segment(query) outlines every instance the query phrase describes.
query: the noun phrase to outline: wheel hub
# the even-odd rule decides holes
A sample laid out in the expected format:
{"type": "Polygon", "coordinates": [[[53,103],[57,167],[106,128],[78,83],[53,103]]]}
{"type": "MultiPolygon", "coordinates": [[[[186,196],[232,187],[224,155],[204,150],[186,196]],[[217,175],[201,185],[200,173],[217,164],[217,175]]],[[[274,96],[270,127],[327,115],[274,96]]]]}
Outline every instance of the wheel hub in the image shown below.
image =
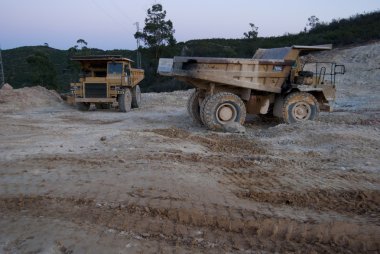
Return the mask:
{"type": "Polygon", "coordinates": [[[224,103],[218,107],[217,114],[217,118],[222,122],[226,122],[233,121],[236,117],[237,113],[235,107],[232,105],[228,103],[224,103]]]}
{"type": "Polygon", "coordinates": [[[232,108],[226,107],[222,107],[219,111],[219,118],[224,121],[228,121],[232,118],[233,112],[231,109],[232,108]]]}
{"type": "Polygon", "coordinates": [[[294,118],[298,121],[306,120],[310,118],[311,112],[311,108],[309,104],[305,102],[299,102],[295,104],[292,111],[294,118]]]}

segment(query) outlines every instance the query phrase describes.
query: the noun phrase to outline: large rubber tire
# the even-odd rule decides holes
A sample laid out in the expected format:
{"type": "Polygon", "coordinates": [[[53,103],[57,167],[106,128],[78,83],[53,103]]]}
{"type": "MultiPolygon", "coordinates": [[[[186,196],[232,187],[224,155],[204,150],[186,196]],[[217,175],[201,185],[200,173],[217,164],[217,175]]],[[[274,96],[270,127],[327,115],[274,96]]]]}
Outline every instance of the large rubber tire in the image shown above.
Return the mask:
{"type": "Polygon", "coordinates": [[[311,94],[304,92],[293,92],[285,97],[282,113],[284,122],[289,123],[301,122],[309,120],[314,120],[318,117],[319,113],[319,105],[317,99],[311,94]]]}
{"type": "Polygon", "coordinates": [[[200,115],[200,108],[199,101],[201,93],[201,91],[199,90],[195,90],[190,96],[188,99],[187,104],[187,110],[189,115],[195,123],[202,124],[202,121],[200,115]]]}
{"type": "Polygon", "coordinates": [[[132,98],[132,94],[130,89],[128,88],[127,88],[124,93],[125,94],[120,94],[118,97],[119,111],[122,112],[127,112],[131,110],[132,98]]]}
{"type": "Polygon", "coordinates": [[[237,95],[227,92],[221,92],[212,95],[208,98],[204,105],[203,112],[203,117],[204,123],[206,127],[212,130],[224,130],[223,126],[230,123],[235,122],[242,124],[244,123],[246,116],[246,108],[244,103],[237,95]]]}
{"type": "Polygon", "coordinates": [[[141,91],[139,85],[137,85],[132,88],[132,108],[139,108],[141,105],[141,91]]]}
{"type": "Polygon", "coordinates": [[[201,122],[204,126],[205,124],[204,116],[205,114],[205,106],[207,102],[211,97],[211,95],[207,95],[209,96],[206,96],[203,100],[200,105],[200,116],[201,122]]]}

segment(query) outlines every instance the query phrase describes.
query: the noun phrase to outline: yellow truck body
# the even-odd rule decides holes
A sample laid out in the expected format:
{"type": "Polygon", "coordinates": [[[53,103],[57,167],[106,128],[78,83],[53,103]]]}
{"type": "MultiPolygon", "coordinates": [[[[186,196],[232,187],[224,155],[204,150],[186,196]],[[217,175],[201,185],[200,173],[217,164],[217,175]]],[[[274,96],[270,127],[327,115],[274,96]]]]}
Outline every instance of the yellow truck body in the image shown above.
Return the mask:
{"type": "Polygon", "coordinates": [[[320,111],[332,111],[332,107],[335,100],[335,74],[344,74],[345,70],[343,65],[328,62],[308,62],[300,57],[305,54],[314,51],[328,50],[332,49],[332,45],[320,45],[318,46],[297,46],[268,49],[258,49],[252,59],[230,58],[190,57],[185,56],[175,57],[171,59],[160,59],[158,73],[167,76],[171,76],[188,83],[196,88],[194,94],[189,98],[188,107],[188,112],[193,119],[211,129],[222,129],[224,125],[233,122],[244,123],[246,114],[269,115],[279,117],[288,123],[315,119],[320,111]]]}
{"type": "Polygon", "coordinates": [[[132,60],[120,56],[110,55],[105,56],[78,56],[71,59],[80,63],[81,71],[79,82],[73,83],[70,84],[74,103],[84,109],[88,108],[92,105],[96,107],[112,107],[117,108],[121,111],[126,112],[134,107],[136,108],[140,106],[141,102],[141,94],[139,84],[144,78],[144,70],[140,69],[132,68],[132,60]]]}

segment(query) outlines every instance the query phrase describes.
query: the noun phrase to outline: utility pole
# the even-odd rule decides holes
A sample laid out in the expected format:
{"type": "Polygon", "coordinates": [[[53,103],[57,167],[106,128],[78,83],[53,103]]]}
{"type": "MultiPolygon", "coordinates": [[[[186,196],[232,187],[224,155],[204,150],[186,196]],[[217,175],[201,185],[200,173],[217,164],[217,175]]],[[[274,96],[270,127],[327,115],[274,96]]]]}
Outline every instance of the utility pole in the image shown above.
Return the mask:
{"type": "Polygon", "coordinates": [[[3,69],[3,64],[1,50],[1,46],[0,49],[0,89],[2,88],[5,82],[4,70],[3,69]]]}
{"type": "MultiPolygon", "coordinates": [[[[139,50],[140,46],[140,40],[141,39],[137,38],[137,57],[136,64],[138,68],[141,68],[141,54],[139,50]]],[[[136,23],[132,24],[136,26],[137,33],[138,32],[140,31],[139,26],[139,22],[134,22],[136,23]]]]}

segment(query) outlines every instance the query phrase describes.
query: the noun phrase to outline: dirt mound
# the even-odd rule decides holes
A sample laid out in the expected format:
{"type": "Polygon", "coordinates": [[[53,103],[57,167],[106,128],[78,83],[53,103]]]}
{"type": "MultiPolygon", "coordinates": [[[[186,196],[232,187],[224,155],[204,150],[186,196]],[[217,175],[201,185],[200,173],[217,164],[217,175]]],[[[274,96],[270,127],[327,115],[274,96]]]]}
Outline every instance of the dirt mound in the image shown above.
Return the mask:
{"type": "Polygon", "coordinates": [[[1,88],[1,90],[13,90],[13,87],[7,83],[5,83],[1,88]]]}
{"type": "Polygon", "coordinates": [[[9,84],[5,84],[0,91],[0,112],[13,112],[24,111],[40,107],[52,107],[60,105],[63,101],[57,92],[53,90],[49,90],[45,88],[40,86],[20,88],[21,89],[13,89],[9,84]]]}

